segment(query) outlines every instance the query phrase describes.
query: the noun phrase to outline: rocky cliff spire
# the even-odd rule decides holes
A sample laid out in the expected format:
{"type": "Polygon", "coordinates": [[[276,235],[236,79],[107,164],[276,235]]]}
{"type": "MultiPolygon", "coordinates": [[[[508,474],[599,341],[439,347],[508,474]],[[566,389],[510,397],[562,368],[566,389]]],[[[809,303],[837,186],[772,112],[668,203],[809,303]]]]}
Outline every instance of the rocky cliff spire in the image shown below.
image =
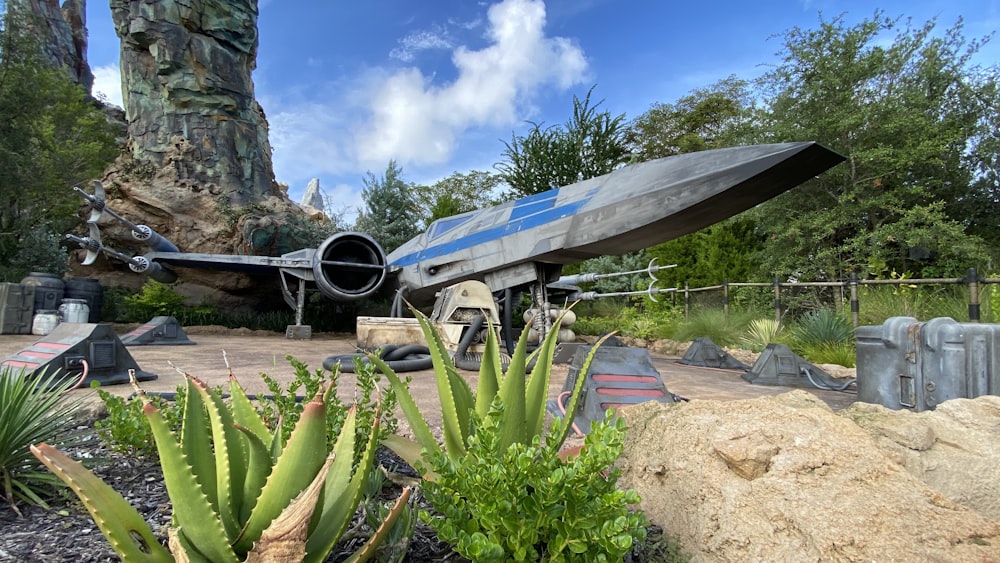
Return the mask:
{"type": "Polygon", "coordinates": [[[199,192],[206,191],[225,200],[227,204],[237,208],[271,195],[280,195],[275,183],[266,120],[262,109],[255,99],[252,77],[258,45],[256,0],[111,0],[110,4],[116,32],[122,43],[120,62],[124,86],[123,97],[128,125],[129,151],[139,165],[149,165],[156,170],[156,182],[199,192]]]}
{"type": "Polygon", "coordinates": [[[87,61],[86,0],[66,0],[60,9],[59,0],[9,0],[8,8],[12,13],[32,14],[36,16],[41,27],[38,31],[44,55],[55,66],[66,69],[73,81],[83,86],[89,94],[93,85],[94,77],[87,61]]]}

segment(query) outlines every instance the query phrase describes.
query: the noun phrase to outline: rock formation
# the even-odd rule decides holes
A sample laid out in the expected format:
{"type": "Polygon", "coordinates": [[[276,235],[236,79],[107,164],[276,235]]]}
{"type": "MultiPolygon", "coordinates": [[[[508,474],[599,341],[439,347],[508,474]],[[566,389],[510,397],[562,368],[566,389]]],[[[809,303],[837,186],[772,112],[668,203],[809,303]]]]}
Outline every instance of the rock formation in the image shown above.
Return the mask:
{"type": "Polygon", "coordinates": [[[8,0],[8,9],[13,13],[34,14],[43,27],[39,34],[45,56],[54,66],[65,68],[74,82],[81,85],[90,93],[94,81],[94,77],[87,61],[86,0],[66,0],[60,9],[58,0],[8,0]]]}
{"type": "Polygon", "coordinates": [[[323,196],[320,186],[320,182],[318,178],[314,178],[309,181],[301,202],[303,206],[314,209],[322,212],[325,208],[323,196]]]}
{"type": "MultiPolygon", "coordinates": [[[[623,471],[618,485],[636,489],[642,497],[641,509],[669,535],[676,536],[693,561],[991,561],[1000,559],[1000,523],[953,500],[914,476],[881,449],[876,439],[847,416],[838,416],[824,403],[807,392],[798,390],[776,396],[742,401],[695,401],[665,405],[652,402],[622,410],[630,428],[620,465],[623,471]]],[[[995,470],[991,473],[995,489],[998,477],[995,470]]],[[[990,405],[966,413],[993,409],[990,405]]]]}
{"type": "Polygon", "coordinates": [[[141,165],[153,167],[162,180],[173,180],[173,189],[210,192],[235,208],[278,194],[274,179],[267,125],[263,110],[255,99],[251,74],[256,65],[257,41],[257,0],[167,0],[152,2],[140,0],[111,0],[111,9],[116,32],[121,40],[121,68],[125,85],[123,97],[128,125],[128,152],[141,165]]]}
{"type": "MultiPolygon", "coordinates": [[[[308,214],[287,197],[287,186],[275,182],[265,113],[254,97],[252,77],[258,47],[257,0],[110,0],[113,23],[121,42],[121,65],[127,136],[121,157],[103,174],[108,206],[137,224],[146,224],[176,244],[183,252],[264,255],[277,255],[318,244],[322,237],[322,217],[308,214]]],[[[196,303],[208,295],[217,305],[254,305],[277,302],[278,277],[254,278],[230,273],[191,269],[183,271],[178,291],[196,303]]],[[[93,267],[71,264],[73,274],[98,278],[107,286],[139,287],[146,279],[129,272],[121,262],[101,257],[93,267]]],[[[127,229],[105,217],[100,224],[105,245],[128,254],[143,254],[149,250],[132,239],[127,229]]]]}

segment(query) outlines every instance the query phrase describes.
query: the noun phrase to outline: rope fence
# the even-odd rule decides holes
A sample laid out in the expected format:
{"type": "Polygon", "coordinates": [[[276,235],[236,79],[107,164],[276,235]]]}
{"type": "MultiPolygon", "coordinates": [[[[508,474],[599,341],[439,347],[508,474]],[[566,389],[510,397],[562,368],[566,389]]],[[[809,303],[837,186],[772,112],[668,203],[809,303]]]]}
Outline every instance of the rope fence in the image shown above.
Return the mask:
{"type": "Polygon", "coordinates": [[[771,288],[773,292],[773,303],[776,321],[780,322],[785,308],[782,301],[783,296],[787,296],[788,290],[800,288],[830,288],[836,293],[841,304],[848,298],[854,327],[858,327],[860,323],[859,315],[861,305],[859,293],[859,286],[893,285],[902,286],[935,284],[940,285],[966,285],[968,289],[968,322],[981,323],[980,289],[988,284],[1000,284],[1000,278],[980,278],[975,268],[968,270],[966,277],[952,278],[893,279],[859,279],[854,273],[844,282],[813,282],[781,281],[777,275],[772,282],[730,282],[725,278],[721,284],[692,288],[686,283],[683,289],[675,292],[683,295],[685,318],[690,318],[692,295],[704,292],[721,291],[722,305],[725,317],[729,318],[731,289],[746,287],[771,288]]]}

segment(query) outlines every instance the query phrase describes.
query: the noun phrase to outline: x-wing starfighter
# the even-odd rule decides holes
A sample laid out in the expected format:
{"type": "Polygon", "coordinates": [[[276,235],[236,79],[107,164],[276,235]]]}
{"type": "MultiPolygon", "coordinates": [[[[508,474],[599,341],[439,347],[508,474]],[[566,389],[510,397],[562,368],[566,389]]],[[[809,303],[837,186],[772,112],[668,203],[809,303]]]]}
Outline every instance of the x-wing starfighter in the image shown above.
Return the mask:
{"type": "Polygon", "coordinates": [[[70,237],[89,251],[85,263],[92,263],[100,251],[128,262],[132,270],[147,273],[161,282],[177,280],[174,268],[201,268],[258,273],[275,271],[280,275],[285,301],[296,310],[296,322],[301,324],[305,293],[314,288],[335,301],[358,301],[385,291],[417,305],[428,304],[442,288],[467,280],[481,280],[494,292],[529,289],[537,303],[544,302],[545,285],[558,279],[562,266],[602,255],[617,255],[658,244],[698,230],[735,215],[795,187],[844,160],[843,156],[811,141],[717,149],[674,156],[627,166],[611,173],[502,204],[438,220],[423,233],[386,255],[376,241],[364,233],[346,232],[334,234],[318,246],[275,257],[185,253],[143,225],[133,225],[107,209],[99,182],[94,196],[85,196],[92,204],[90,237],[70,237]],[[95,224],[104,211],[128,226],[138,238],[155,243],[144,256],[130,257],[103,246],[95,224]]]}

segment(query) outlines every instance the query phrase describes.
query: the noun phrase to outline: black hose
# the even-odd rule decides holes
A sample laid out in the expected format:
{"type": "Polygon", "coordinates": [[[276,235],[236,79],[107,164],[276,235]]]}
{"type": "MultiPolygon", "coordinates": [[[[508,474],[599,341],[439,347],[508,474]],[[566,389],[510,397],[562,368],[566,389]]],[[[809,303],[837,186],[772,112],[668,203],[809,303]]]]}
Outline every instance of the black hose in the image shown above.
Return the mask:
{"type": "MultiPolygon", "coordinates": [[[[420,345],[408,345],[404,346],[386,345],[380,348],[380,357],[396,372],[418,371],[432,368],[433,364],[428,347],[420,345]]],[[[329,356],[323,362],[323,368],[332,372],[339,362],[341,372],[350,373],[355,373],[355,359],[360,358],[362,363],[371,363],[366,354],[359,353],[329,356]]]]}
{"type": "Polygon", "coordinates": [[[856,378],[848,381],[840,386],[835,386],[827,382],[817,381],[809,368],[803,365],[800,370],[805,374],[812,385],[820,389],[834,391],[844,391],[851,385],[856,383],[856,378]]]}
{"type": "Polygon", "coordinates": [[[478,371],[481,366],[481,360],[467,357],[466,352],[481,329],[485,319],[482,314],[477,314],[473,319],[458,345],[457,350],[454,356],[454,363],[456,367],[467,370],[474,371],[478,371]]]}
{"type": "Polygon", "coordinates": [[[503,331],[503,335],[508,354],[513,355],[515,347],[513,336],[513,311],[514,307],[513,298],[513,292],[510,288],[506,288],[504,296],[504,308],[503,331]]]}

